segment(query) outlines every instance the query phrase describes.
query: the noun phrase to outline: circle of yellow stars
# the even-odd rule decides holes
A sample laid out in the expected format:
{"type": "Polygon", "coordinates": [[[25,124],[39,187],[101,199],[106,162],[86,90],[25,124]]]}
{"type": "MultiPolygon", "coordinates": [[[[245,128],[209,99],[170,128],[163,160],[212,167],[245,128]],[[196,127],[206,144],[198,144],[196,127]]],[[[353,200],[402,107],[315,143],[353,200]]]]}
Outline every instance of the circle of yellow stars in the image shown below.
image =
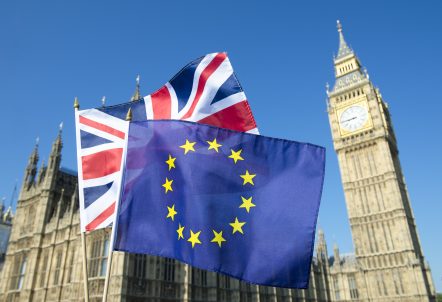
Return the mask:
{"type": "MultiPolygon", "coordinates": [[[[185,232],[186,227],[179,222],[176,230],[177,234],[177,240],[185,240],[191,244],[192,248],[202,244],[200,237],[202,231],[189,229],[188,236],[186,239],[185,232]]],[[[244,234],[243,226],[247,223],[244,221],[239,221],[237,216],[233,221],[229,224],[232,230],[232,234],[244,234]]],[[[253,196],[247,197],[241,196],[241,203],[238,208],[245,209],[246,213],[250,213],[251,209],[256,206],[253,202],[253,196]]],[[[219,231],[212,229],[213,237],[210,242],[216,244],[221,248],[227,240],[223,236],[223,230],[219,230],[219,231]]],[[[248,169],[244,173],[239,175],[243,182],[243,186],[249,185],[254,186],[253,180],[256,176],[256,174],[252,174],[248,169]]],[[[195,148],[196,142],[192,142],[186,139],[184,144],[178,147],[183,149],[184,155],[188,155],[191,152],[195,152],[195,148]]],[[[244,161],[244,159],[241,155],[243,149],[236,150],[230,149],[231,154],[227,157],[232,159],[233,164],[237,164],[238,161],[244,161]]],[[[213,150],[213,152],[219,153],[219,149],[223,146],[214,138],[212,141],[206,141],[208,150],[213,150]]],[[[170,219],[173,223],[175,220],[175,216],[179,214],[175,208],[175,203],[171,206],[167,206],[167,214],[166,219],[170,219]]],[[[162,185],[165,195],[169,192],[173,192],[173,180],[166,177],[165,181],[162,185]]],[[[176,168],[175,162],[177,158],[170,154],[168,154],[168,158],[165,162],[167,165],[169,171],[176,168]]]]}

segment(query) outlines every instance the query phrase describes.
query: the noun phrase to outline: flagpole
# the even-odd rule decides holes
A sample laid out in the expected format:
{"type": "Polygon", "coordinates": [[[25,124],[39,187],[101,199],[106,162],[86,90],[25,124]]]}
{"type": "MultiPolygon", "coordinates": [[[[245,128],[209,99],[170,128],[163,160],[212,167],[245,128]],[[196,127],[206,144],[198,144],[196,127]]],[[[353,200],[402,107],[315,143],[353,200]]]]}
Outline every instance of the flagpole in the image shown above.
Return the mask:
{"type": "MultiPolygon", "coordinates": [[[[119,200],[117,200],[115,208],[114,221],[112,225],[111,238],[110,236],[108,252],[109,250],[109,252],[106,270],[106,274],[104,288],[103,297],[102,301],[107,302],[107,297],[109,289],[109,285],[111,272],[111,268],[113,255],[113,248],[115,236],[115,234],[117,227],[117,218],[119,206],[119,200]]],[[[126,116],[126,121],[130,122],[132,119],[132,112],[130,107],[129,109],[126,116]]],[[[120,187],[120,191],[118,195],[120,200],[121,192],[121,185],[120,187]]],[[[124,157],[122,163],[124,166],[125,159],[124,161],[124,157]]],[[[125,154],[122,156],[125,157],[125,154]]],[[[126,142],[127,144],[127,140],[126,138],[126,142]]],[[[121,179],[122,183],[123,179],[121,179]]]]}
{"type": "MultiPolygon", "coordinates": [[[[87,251],[86,246],[85,231],[84,233],[82,229],[80,229],[81,238],[82,252],[82,264],[83,278],[84,296],[85,302],[89,302],[88,278],[87,269],[87,251]]],[[[77,96],[74,101],[74,105],[76,118],[76,127],[78,127],[77,120],[77,114],[80,106],[78,100],[77,96]]],[[[77,138],[77,140],[77,153],[78,151],[78,144],[79,142],[77,138]]],[[[80,189],[78,185],[78,190],[80,189]]],[[[80,165],[79,162],[78,165],[80,165]]],[[[77,128],[76,131],[77,133],[77,128]]]]}
{"type": "Polygon", "coordinates": [[[83,270],[83,276],[84,290],[85,302],[89,302],[88,280],[87,267],[86,245],[85,234],[84,232],[83,232],[81,232],[81,237],[83,260],[83,266],[82,264],[83,270]]]}
{"type": "Polygon", "coordinates": [[[103,297],[102,301],[105,302],[107,301],[107,299],[109,284],[111,270],[113,251],[113,243],[115,231],[116,228],[112,225],[111,237],[110,237],[108,250],[109,252],[108,258],[107,261],[106,273],[104,287],[103,297]]]}

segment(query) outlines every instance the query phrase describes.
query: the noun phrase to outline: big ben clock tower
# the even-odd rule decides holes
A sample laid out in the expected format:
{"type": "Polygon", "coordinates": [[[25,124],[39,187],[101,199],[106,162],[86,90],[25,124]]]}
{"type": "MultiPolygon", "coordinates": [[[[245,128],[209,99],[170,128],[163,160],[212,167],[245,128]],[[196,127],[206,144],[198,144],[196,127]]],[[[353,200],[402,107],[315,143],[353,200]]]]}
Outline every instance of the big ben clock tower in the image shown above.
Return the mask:
{"type": "Polygon", "coordinates": [[[366,294],[363,300],[370,301],[435,301],[435,293],[430,271],[423,255],[409,198],[398,155],[398,148],[387,104],[383,99],[378,89],[374,87],[358,58],[345,41],[341,25],[338,20],[339,50],[334,62],[336,80],[333,88],[328,92],[328,112],[334,146],[338,159],[355,250],[356,259],[361,271],[361,278],[366,294]]]}

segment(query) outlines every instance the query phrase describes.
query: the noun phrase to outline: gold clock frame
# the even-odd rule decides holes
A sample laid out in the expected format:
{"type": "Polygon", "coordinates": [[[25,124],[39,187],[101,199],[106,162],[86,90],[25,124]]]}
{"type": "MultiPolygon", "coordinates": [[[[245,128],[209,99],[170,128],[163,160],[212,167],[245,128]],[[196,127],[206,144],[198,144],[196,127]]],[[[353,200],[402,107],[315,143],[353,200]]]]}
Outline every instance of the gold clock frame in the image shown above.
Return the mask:
{"type": "Polygon", "coordinates": [[[344,106],[337,108],[335,112],[340,134],[341,137],[345,137],[359,133],[367,130],[373,127],[373,124],[367,100],[358,100],[360,101],[353,102],[344,106]],[[350,131],[346,130],[341,127],[340,118],[342,113],[347,109],[354,106],[359,106],[365,108],[367,111],[368,116],[367,120],[364,125],[360,128],[354,131],[350,131]]]}

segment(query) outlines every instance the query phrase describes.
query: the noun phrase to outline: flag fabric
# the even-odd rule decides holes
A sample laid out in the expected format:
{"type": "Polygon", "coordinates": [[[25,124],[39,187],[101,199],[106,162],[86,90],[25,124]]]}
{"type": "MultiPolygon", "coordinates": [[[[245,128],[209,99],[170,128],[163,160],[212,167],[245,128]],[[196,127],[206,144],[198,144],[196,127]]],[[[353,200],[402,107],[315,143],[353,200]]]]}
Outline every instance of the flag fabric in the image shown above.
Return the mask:
{"type": "Polygon", "coordinates": [[[145,98],[147,119],[176,119],[192,121],[245,132],[257,132],[256,125],[244,92],[237,79],[226,53],[212,53],[192,62],[185,67],[165,85],[159,90],[145,98]]]}
{"type": "Polygon", "coordinates": [[[80,222],[82,231],[90,231],[106,227],[114,221],[115,215],[115,209],[119,200],[121,186],[122,170],[124,163],[124,153],[126,149],[128,125],[127,121],[112,116],[95,109],[76,111],[77,160],[78,171],[80,210],[80,222]]]}
{"type": "Polygon", "coordinates": [[[117,219],[114,249],[127,252],[149,254],[177,259],[196,267],[225,274],[249,282],[263,285],[296,288],[307,288],[314,243],[315,230],[324,176],[325,158],[325,149],[314,145],[238,132],[190,122],[163,120],[161,121],[130,122],[123,192],[117,219]]]}
{"type": "Polygon", "coordinates": [[[230,129],[252,133],[258,133],[257,127],[244,92],[235,75],[226,53],[213,53],[192,61],[160,89],[142,99],[117,105],[79,111],[76,112],[77,157],[79,176],[79,191],[81,226],[81,231],[90,231],[108,226],[114,219],[115,203],[118,199],[121,186],[123,159],[127,134],[127,124],[124,119],[130,107],[132,112],[132,121],[144,121],[148,119],[179,119],[208,124],[230,129]]]}

